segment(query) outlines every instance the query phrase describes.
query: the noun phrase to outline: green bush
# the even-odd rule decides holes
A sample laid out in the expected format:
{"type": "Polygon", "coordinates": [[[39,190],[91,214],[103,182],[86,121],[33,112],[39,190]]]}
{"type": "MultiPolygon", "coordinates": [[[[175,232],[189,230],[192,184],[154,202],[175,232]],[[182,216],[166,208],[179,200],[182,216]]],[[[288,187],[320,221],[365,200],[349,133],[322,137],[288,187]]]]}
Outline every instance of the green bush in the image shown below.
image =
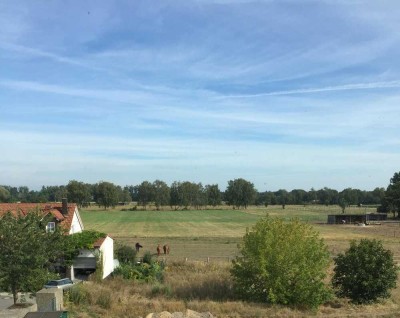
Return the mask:
{"type": "Polygon", "coordinates": [[[148,251],[146,251],[143,257],[143,261],[142,259],[143,263],[145,263],[151,265],[153,262],[153,258],[152,254],[148,251]]]}
{"type": "Polygon", "coordinates": [[[139,264],[122,264],[114,270],[114,275],[121,276],[125,279],[137,280],[141,281],[150,282],[163,281],[164,267],[164,263],[152,262],[152,264],[143,263],[139,264]]]}
{"type": "Polygon", "coordinates": [[[323,240],[319,238],[318,233],[309,225],[296,220],[286,222],[282,219],[267,216],[256,223],[254,227],[244,235],[242,246],[240,248],[241,256],[234,259],[231,271],[233,278],[235,290],[241,298],[249,300],[274,304],[292,305],[307,308],[316,308],[330,298],[330,292],[323,281],[326,276],[326,271],[330,261],[329,254],[323,240]]]}
{"type": "Polygon", "coordinates": [[[348,297],[355,303],[370,303],[375,302],[380,298],[386,298],[390,297],[390,289],[396,288],[397,272],[397,267],[393,259],[393,253],[384,248],[381,241],[375,240],[362,239],[359,243],[352,241],[349,248],[344,254],[340,254],[336,257],[335,262],[334,275],[332,281],[333,285],[336,289],[336,294],[340,297],[348,297]]]}
{"type": "Polygon", "coordinates": [[[116,256],[120,263],[129,263],[134,264],[136,261],[136,255],[137,253],[135,249],[129,246],[125,245],[118,245],[115,251],[116,256]]]}

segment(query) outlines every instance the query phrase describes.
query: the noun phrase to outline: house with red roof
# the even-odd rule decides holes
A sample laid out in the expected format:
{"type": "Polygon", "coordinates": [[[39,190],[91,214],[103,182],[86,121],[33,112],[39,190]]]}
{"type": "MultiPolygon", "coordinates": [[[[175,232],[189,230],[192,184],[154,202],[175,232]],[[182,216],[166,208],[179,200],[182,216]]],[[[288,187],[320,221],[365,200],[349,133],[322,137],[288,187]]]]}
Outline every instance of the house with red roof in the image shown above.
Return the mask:
{"type": "MultiPolygon", "coordinates": [[[[40,211],[44,216],[52,215],[45,229],[50,232],[55,230],[56,227],[63,227],[69,235],[82,232],[84,227],[77,205],[68,203],[66,199],[62,199],[62,203],[0,203],[0,217],[9,211],[13,215],[22,217],[33,211],[40,211]]],[[[79,255],[75,258],[74,263],[67,275],[74,280],[75,275],[80,272],[94,271],[96,268],[96,256],[101,255],[103,279],[114,271],[113,246],[113,239],[107,235],[93,243],[93,250],[80,250],[79,255]]]]}

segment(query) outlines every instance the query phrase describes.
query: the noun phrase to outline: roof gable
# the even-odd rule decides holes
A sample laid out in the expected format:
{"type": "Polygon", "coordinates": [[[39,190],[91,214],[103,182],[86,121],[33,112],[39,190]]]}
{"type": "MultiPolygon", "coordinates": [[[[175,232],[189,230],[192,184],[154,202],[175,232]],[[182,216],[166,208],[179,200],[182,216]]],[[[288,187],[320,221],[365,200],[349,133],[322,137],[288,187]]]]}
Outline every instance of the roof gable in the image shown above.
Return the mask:
{"type": "Polygon", "coordinates": [[[51,214],[59,223],[62,227],[69,231],[70,231],[74,215],[77,210],[77,204],[68,204],[68,213],[64,215],[62,212],[62,203],[0,203],[0,217],[10,211],[14,216],[22,215],[20,216],[26,216],[29,212],[33,211],[38,210],[45,216],[51,214]]]}

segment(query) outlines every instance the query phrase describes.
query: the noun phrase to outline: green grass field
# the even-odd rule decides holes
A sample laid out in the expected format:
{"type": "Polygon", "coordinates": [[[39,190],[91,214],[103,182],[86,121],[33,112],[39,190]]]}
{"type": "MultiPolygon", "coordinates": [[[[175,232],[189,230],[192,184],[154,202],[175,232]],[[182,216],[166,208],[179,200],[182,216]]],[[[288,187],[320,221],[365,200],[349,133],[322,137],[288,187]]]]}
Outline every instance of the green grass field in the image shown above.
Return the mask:
{"type": "MultiPolygon", "coordinates": [[[[238,253],[238,246],[247,228],[251,226],[267,213],[272,216],[278,216],[288,219],[296,217],[312,225],[320,232],[333,256],[347,249],[351,239],[374,238],[382,240],[385,246],[394,252],[396,261],[400,264],[400,222],[389,222],[381,225],[361,226],[348,224],[344,225],[327,225],[327,214],[339,214],[342,210],[337,206],[287,206],[284,210],[280,205],[266,207],[252,207],[245,210],[233,210],[226,207],[216,210],[184,211],[155,211],[151,209],[144,211],[123,211],[119,208],[106,211],[96,208],[81,210],[81,215],[86,229],[93,229],[108,233],[113,237],[116,243],[123,243],[132,246],[139,241],[144,247],[138,256],[142,256],[146,250],[156,255],[156,244],[169,244],[171,248],[171,255],[161,256],[161,260],[166,260],[168,265],[164,285],[174,296],[154,295],[155,286],[151,284],[139,284],[118,280],[107,280],[89,287],[92,299],[103,299],[104,294],[108,293],[111,299],[119,299],[116,303],[111,302],[111,309],[105,310],[95,304],[84,310],[79,305],[75,310],[81,318],[98,317],[130,317],[145,316],[150,312],[160,312],[166,310],[171,312],[184,311],[188,308],[199,311],[209,311],[219,317],[227,318],[274,317],[399,317],[400,288],[393,289],[391,298],[383,303],[361,306],[350,304],[345,300],[336,299],[320,307],[318,312],[312,313],[282,306],[267,306],[262,304],[248,303],[229,298],[223,301],[219,297],[226,294],[231,283],[229,272],[230,262],[238,253]]],[[[346,213],[356,213],[375,212],[375,208],[354,208],[346,208],[346,213]]],[[[327,274],[332,274],[333,261],[327,274]]]]}
{"type": "MultiPolygon", "coordinates": [[[[396,224],[377,226],[360,227],[352,225],[326,225],[327,214],[337,214],[341,212],[339,206],[323,206],[311,205],[307,206],[287,206],[283,210],[281,206],[257,207],[251,207],[245,210],[230,209],[226,207],[217,210],[157,211],[153,210],[139,211],[124,211],[120,208],[105,211],[98,208],[85,209],[80,212],[86,229],[93,229],[107,233],[114,238],[117,243],[122,243],[132,245],[139,241],[144,247],[141,254],[145,251],[156,252],[156,245],[168,243],[171,247],[171,253],[170,258],[179,259],[185,258],[192,259],[219,259],[228,260],[237,255],[237,247],[246,230],[267,214],[282,217],[286,219],[297,218],[314,225],[326,242],[332,253],[335,254],[347,248],[351,239],[358,239],[366,237],[382,239],[385,243],[395,254],[400,256],[400,250],[397,246],[400,235],[400,227],[396,224]]],[[[346,213],[356,213],[375,212],[375,208],[357,207],[346,208],[346,213]]]]}

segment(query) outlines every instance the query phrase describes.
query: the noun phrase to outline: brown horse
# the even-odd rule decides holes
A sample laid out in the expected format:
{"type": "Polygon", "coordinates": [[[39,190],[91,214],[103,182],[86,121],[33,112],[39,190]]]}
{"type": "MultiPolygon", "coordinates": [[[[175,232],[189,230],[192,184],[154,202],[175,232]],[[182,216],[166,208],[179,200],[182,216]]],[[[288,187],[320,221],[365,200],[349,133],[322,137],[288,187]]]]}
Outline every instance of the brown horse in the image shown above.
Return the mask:
{"type": "Polygon", "coordinates": [[[139,252],[140,248],[144,247],[142,246],[138,241],[135,245],[136,252],[139,252]]]}
{"type": "Polygon", "coordinates": [[[161,253],[161,248],[160,244],[158,244],[157,249],[157,255],[159,256],[161,253]]]}
{"type": "Polygon", "coordinates": [[[163,246],[163,250],[165,255],[168,254],[169,254],[170,250],[170,248],[168,244],[166,244],[163,246]]]}

